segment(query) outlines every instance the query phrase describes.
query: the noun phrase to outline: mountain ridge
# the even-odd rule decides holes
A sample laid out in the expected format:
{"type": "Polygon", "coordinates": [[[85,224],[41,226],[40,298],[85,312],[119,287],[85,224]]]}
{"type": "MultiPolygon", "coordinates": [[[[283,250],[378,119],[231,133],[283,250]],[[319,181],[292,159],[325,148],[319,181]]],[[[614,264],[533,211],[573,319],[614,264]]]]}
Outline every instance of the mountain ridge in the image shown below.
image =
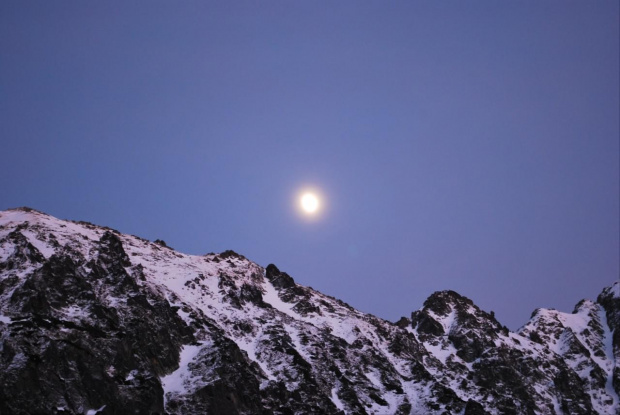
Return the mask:
{"type": "Polygon", "coordinates": [[[620,338],[620,295],[618,282],[602,291],[596,301],[580,301],[574,315],[540,308],[522,328],[513,333],[468,299],[453,291],[434,292],[412,316],[393,323],[359,311],[337,299],[296,283],[293,278],[272,264],[264,268],[233,251],[201,256],[181,254],[160,241],[154,242],[86,222],[62,221],[28,207],[0,212],[0,380],[0,413],[161,413],[367,414],[618,413],[620,338]]]}

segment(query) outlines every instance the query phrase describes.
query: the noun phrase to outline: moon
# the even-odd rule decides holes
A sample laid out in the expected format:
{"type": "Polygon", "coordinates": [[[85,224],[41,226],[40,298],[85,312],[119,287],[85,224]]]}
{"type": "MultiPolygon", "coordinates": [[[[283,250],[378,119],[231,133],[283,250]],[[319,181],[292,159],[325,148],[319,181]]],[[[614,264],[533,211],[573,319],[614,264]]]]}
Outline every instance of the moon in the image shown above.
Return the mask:
{"type": "Polygon", "coordinates": [[[318,197],[313,193],[307,192],[302,195],[300,199],[301,208],[305,213],[309,214],[313,214],[317,212],[320,204],[318,197]]]}

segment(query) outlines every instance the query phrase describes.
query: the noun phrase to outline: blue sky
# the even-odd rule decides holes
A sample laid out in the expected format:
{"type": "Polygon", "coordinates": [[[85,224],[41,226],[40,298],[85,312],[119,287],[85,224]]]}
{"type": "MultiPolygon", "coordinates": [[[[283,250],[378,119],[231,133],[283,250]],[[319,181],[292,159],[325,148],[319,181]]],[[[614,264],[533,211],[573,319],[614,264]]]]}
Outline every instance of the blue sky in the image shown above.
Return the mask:
{"type": "Polygon", "coordinates": [[[151,239],[161,239],[182,252],[197,254],[232,249],[265,266],[273,262],[299,281],[391,321],[420,307],[433,290],[453,289],[467,296],[514,330],[525,322],[536,307],[553,307],[568,311],[583,297],[593,298],[619,276],[619,94],[619,2],[371,1],[305,2],[153,1],[149,2],[7,1],[0,3],[0,137],[2,151],[0,209],[26,205],[62,218],[86,220],[151,239]],[[296,194],[308,185],[321,190],[325,206],[318,220],[304,220],[294,206],[296,194]]]}

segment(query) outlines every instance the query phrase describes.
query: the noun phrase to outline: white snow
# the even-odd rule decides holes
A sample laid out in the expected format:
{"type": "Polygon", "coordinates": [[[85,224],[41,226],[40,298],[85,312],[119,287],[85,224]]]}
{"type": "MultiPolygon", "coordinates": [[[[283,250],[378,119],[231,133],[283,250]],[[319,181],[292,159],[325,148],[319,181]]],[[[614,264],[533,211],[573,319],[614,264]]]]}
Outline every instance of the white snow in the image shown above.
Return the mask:
{"type": "Polygon", "coordinates": [[[34,212],[28,212],[20,210],[9,210],[3,212],[0,215],[0,226],[7,225],[13,223],[21,223],[26,222],[33,219],[34,212]]]}
{"type": "Polygon", "coordinates": [[[376,370],[371,370],[373,371],[366,372],[365,375],[368,380],[370,380],[373,385],[382,390],[383,386],[383,385],[380,379],[380,374],[377,373],[376,370]]]}
{"type": "Polygon", "coordinates": [[[277,378],[266,364],[266,363],[257,358],[256,344],[246,337],[237,339],[237,344],[239,348],[247,353],[249,359],[257,363],[265,374],[269,380],[277,381],[277,378]]]}
{"type": "Polygon", "coordinates": [[[339,410],[343,411],[345,410],[345,406],[344,405],[337,395],[337,389],[335,386],[331,391],[331,399],[334,404],[339,410]]]}
{"type": "Polygon", "coordinates": [[[28,240],[45,258],[49,258],[53,255],[55,251],[53,247],[52,247],[46,242],[39,239],[39,235],[35,233],[28,229],[20,231],[28,240]]]}
{"type": "MultiPolygon", "coordinates": [[[[281,312],[299,321],[302,321],[318,328],[324,328],[329,330],[331,334],[344,340],[350,344],[356,340],[360,334],[355,332],[355,328],[359,329],[367,324],[357,317],[357,312],[352,312],[348,310],[346,312],[332,313],[326,311],[320,316],[316,315],[304,316],[300,315],[293,310],[296,303],[289,303],[282,301],[278,295],[278,292],[269,281],[265,281],[263,285],[263,300],[268,303],[281,312]]],[[[313,296],[312,300],[322,300],[331,303],[337,310],[342,307],[336,304],[329,298],[313,291],[313,296]]],[[[375,330],[368,330],[373,336],[375,330]]]]}
{"type": "Polygon", "coordinates": [[[190,313],[186,312],[181,308],[180,307],[177,311],[177,313],[188,325],[192,323],[192,319],[190,317],[190,313]]]}
{"type": "Polygon", "coordinates": [[[95,415],[100,412],[104,410],[106,406],[107,405],[104,405],[98,409],[91,409],[86,412],[86,415],[95,415]]]}
{"type": "Polygon", "coordinates": [[[545,343],[552,351],[564,357],[569,366],[585,381],[586,385],[591,382],[591,369],[598,365],[607,375],[605,391],[601,395],[597,389],[590,390],[591,402],[596,413],[605,414],[615,414],[620,399],[614,389],[612,383],[615,364],[612,342],[612,334],[609,330],[606,318],[606,313],[600,305],[587,300],[580,304],[575,313],[568,313],[546,309],[540,309],[530,322],[522,328],[522,332],[537,331],[537,327],[554,328],[545,339],[545,343]],[[589,356],[570,354],[572,342],[578,342],[589,352],[589,356]],[[601,337],[589,327],[591,322],[600,324],[603,329],[603,333],[601,337]],[[595,353],[595,349],[604,350],[605,356],[600,356],[595,353]]]}
{"type": "Polygon", "coordinates": [[[64,315],[66,319],[73,320],[81,320],[88,319],[89,315],[87,311],[75,305],[71,305],[58,311],[64,315]]]}
{"type": "MultiPolygon", "coordinates": [[[[330,328],[331,334],[340,338],[341,338],[350,344],[354,342],[358,337],[359,335],[354,332],[354,328],[357,327],[356,323],[359,324],[359,320],[348,316],[337,318],[335,316],[326,319],[325,326],[330,328]]],[[[360,329],[358,326],[358,330],[360,329]]]]}
{"type": "Polygon", "coordinates": [[[293,303],[288,303],[281,300],[278,295],[278,292],[275,288],[270,281],[265,280],[265,282],[262,287],[264,291],[263,296],[263,300],[267,303],[271,305],[278,310],[286,314],[295,318],[301,317],[291,309],[296,305],[293,303]]]}
{"type": "MultiPolygon", "coordinates": [[[[235,257],[223,258],[213,255],[199,256],[182,254],[130,235],[118,235],[132,263],[127,272],[135,272],[135,266],[142,265],[147,281],[137,283],[164,296],[171,305],[179,307],[177,313],[188,325],[193,323],[192,314],[202,312],[247,354],[262,370],[267,378],[260,387],[272,381],[285,381],[290,391],[297,387],[295,381],[287,382],[288,363],[274,360],[275,354],[268,349],[270,330],[286,331],[294,348],[302,358],[312,364],[319,354],[311,343],[305,344],[302,335],[310,334],[315,339],[328,332],[350,344],[362,339],[362,350],[371,347],[386,358],[400,375],[404,396],[385,391],[379,371],[371,367],[356,368],[375,387],[381,391],[381,397],[388,402],[389,408],[369,401],[368,412],[378,414],[393,413],[406,395],[415,411],[433,395],[427,383],[411,381],[411,366],[409,361],[390,352],[389,345],[377,325],[388,332],[399,329],[371,316],[347,308],[333,299],[310,289],[307,300],[321,307],[321,314],[311,313],[304,316],[295,311],[296,301],[288,303],[279,298],[278,291],[264,276],[263,268],[247,260],[235,257]],[[228,287],[219,288],[220,274],[227,274],[237,290],[246,282],[262,291],[264,301],[274,308],[262,308],[246,302],[241,310],[233,307],[223,293],[228,287]],[[253,328],[250,333],[234,328],[242,322],[253,328]],[[324,302],[333,307],[323,307],[324,302]]],[[[600,340],[607,356],[597,357],[592,350],[598,348],[586,342],[590,307],[587,303],[577,314],[542,311],[536,318],[555,319],[566,331],[562,337],[554,337],[550,345],[551,351],[545,351],[543,346],[532,342],[527,336],[513,333],[495,339],[496,346],[504,345],[522,350],[528,355],[543,355],[565,352],[566,340],[573,335],[591,352],[591,360],[607,373],[607,395],[613,399],[613,406],[594,406],[602,414],[618,406],[619,400],[611,384],[614,363],[611,334],[607,328],[604,312],[599,309],[597,315],[606,331],[600,340]]],[[[28,221],[29,225],[20,232],[48,259],[56,250],[50,234],[54,235],[59,246],[69,245],[90,260],[98,255],[98,241],[106,230],[99,227],[59,220],[43,213],[18,211],[0,212],[0,240],[11,230],[1,226],[28,221]]],[[[190,394],[200,382],[212,381],[190,369],[197,357],[210,343],[206,341],[198,345],[186,345],[181,349],[179,368],[161,379],[165,403],[175,394],[190,394]]],[[[449,363],[448,359],[462,365],[464,371],[472,370],[472,363],[467,364],[456,356],[456,349],[446,337],[423,343],[423,347],[442,364],[449,363]]],[[[445,315],[428,314],[441,324],[447,335],[455,326],[455,310],[445,315]]],[[[486,398],[459,389],[457,383],[461,378],[445,381],[464,401],[471,397],[483,403],[486,398]]],[[[340,385],[336,379],[326,390],[339,410],[345,410],[345,404],[337,397],[340,385]]],[[[83,309],[73,306],[58,311],[69,319],[88,318],[83,309]]],[[[532,385],[539,394],[545,395],[549,403],[559,408],[558,400],[546,392],[549,388],[539,382],[532,385]]],[[[106,304],[113,307],[122,306],[127,299],[107,295],[106,304]]],[[[12,245],[0,243],[0,261],[12,254],[12,245]]],[[[611,288],[613,296],[620,298],[620,283],[616,282],[611,288]]],[[[590,366],[580,366],[580,376],[588,376],[590,366]]],[[[0,315],[0,323],[8,324],[13,321],[8,316],[0,315]]],[[[11,365],[22,365],[22,356],[16,355],[11,365]]],[[[126,377],[127,381],[134,380],[138,372],[132,370],[126,377]]],[[[471,305],[466,311],[474,315],[478,311],[471,305]]],[[[439,368],[427,367],[430,372],[440,374],[439,368]]],[[[95,415],[106,406],[86,412],[95,415]]],[[[208,333],[197,334],[198,339],[209,338],[208,333]]],[[[419,339],[413,328],[406,329],[419,339]]]]}
{"type": "Polygon", "coordinates": [[[613,406],[616,407],[620,404],[620,399],[613,386],[613,371],[617,364],[614,357],[613,342],[613,334],[609,329],[607,322],[606,314],[601,308],[599,311],[599,315],[604,331],[604,336],[603,340],[605,353],[606,353],[606,360],[604,363],[601,359],[594,355],[590,355],[599,365],[602,368],[607,372],[608,376],[606,383],[606,389],[607,393],[613,400],[613,406]]]}
{"type": "Polygon", "coordinates": [[[436,314],[430,309],[425,311],[435,320],[441,324],[444,330],[444,333],[448,334],[451,328],[455,321],[456,312],[452,309],[447,316],[440,316],[436,314]]]}
{"type": "Polygon", "coordinates": [[[34,211],[29,212],[21,210],[9,210],[0,213],[0,227],[7,225],[5,232],[0,231],[0,237],[4,236],[8,231],[11,225],[28,222],[28,227],[20,231],[37,250],[39,250],[44,257],[49,258],[55,251],[51,244],[46,241],[48,234],[52,233],[60,246],[68,245],[73,247],[90,259],[88,247],[89,243],[83,244],[87,241],[97,241],[104,232],[102,228],[94,227],[90,228],[84,225],[68,221],[60,220],[51,216],[34,211]]]}
{"type": "Polygon", "coordinates": [[[312,363],[312,359],[311,355],[307,351],[303,344],[302,346],[301,340],[299,334],[299,329],[293,324],[288,325],[284,327],[291,338],[291,339],[295,349],[302,357],[305,360],[309,363],[312,363]]]}
{"type": "Polygon", "coordinates": [[[204,344],[199,345],[184,345],[180,353],[180,361],[178,369],[168,375],[161,378],[161,382],[164,393],[164,398],[167,402],[168,394],[173,393],[185,393],[191,385],[193,376],[188,365],[197,357],[204,344]]]}
{"type": "Polygon", "coordinates": [[[612,286],[608,287],[605,291],[606,292],[610,291],[612,294],[612,298],[620,298],[620,280],[613,283],[612,286]]]}

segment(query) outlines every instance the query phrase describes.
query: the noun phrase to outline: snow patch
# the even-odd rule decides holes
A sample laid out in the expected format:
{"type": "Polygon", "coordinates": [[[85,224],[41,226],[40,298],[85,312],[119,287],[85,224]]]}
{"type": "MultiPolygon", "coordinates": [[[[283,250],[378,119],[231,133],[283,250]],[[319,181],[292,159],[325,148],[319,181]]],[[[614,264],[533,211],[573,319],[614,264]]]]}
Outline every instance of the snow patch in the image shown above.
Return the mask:
{"type": "Polygon", "coordinates": [[[195,359],[204,345],[203,343],[199,345],[184,345],[180,353],[180,359],[179,368],[170,374],[161,378],[161,382],[164,393],[164,401],[167,402],[168,395],[172,393],[177,393],[182,394],[186,393],[191,386],[194,375],[191,372],[189,366],[191,362],[195,359]]]}
{"type": "Polygon", "coordinates": [[[271,305],[278,310],[294,318],[299,319],[299,317],[292,309],[295,304],[282,301],[278,295],[278,292],[269,281],[265,281],[263,288],[264,292],[263,297],[263,301],[271,305]]]}
{"type": "Polygon", "coordinates": [[[245,338],[238,338],[237,341],[237,345],[241,350],[246,352],[249,359],[257,363],[262,370],[270,381],[278,381],[277,377],[273,375],[272,371],[268,368],[266,364],[257,358],[256,345],[245,338]]]}
{"type": "Polygon", "coordinates": [[[86,415],[95,415],[100,412],[101,412],[105,409],[106,405],[104,405],[98,409],[91,409],[86,412],[86,415]]]}
{"type": "Polygon", "coordinates": [[[367,379],[376,387],[380,389],[383,389],[383,385],[381,381],[380,374],[379,374],[374,370],[364,373],[367,379]]]}
{"type": "Polygon", "coordinates": [[[74,319],[87,318],[87,313],[81,308],[74,305],[70,306],[62,309],[61,311],[67,318],[74,319]]]}
{"type": "Polygon", "coordinates": [[[37,234],[32,232],[28,230],[25,230],[21,232],[35,248],[47,259],[48,259],[53,255],[55,251],[53,247],[49,246],[46,242],[39,239],[37,234]]]}
{"type": "Polygon", "coordinates": [[[451,342],[446,341],[441,341],[434,344],[427,342],[422,343],[424,347],[431,355],[439,360],[442,364],[446,364],[446,360],[451,356],[456,356],[457,351],[451,342]]]}
{"type": "Polygon", "coordinates": [[[344,411],[345,409],[345,407],[343,403],[339,398],[337,395],[337,388],[333,388],[331,391],[331,399],[334,404],[339,410],[344,411]]]}
{"type": "Polygon", "coordinates": [[[455,321],[456,313],[454,309],[451,309],[450,313],[446,316],[442,316],[438,315],[429,309],[427,312],[434,320],[441,324],[444,330],[444,333],[448,334],[451,328],[455,321]]]}

